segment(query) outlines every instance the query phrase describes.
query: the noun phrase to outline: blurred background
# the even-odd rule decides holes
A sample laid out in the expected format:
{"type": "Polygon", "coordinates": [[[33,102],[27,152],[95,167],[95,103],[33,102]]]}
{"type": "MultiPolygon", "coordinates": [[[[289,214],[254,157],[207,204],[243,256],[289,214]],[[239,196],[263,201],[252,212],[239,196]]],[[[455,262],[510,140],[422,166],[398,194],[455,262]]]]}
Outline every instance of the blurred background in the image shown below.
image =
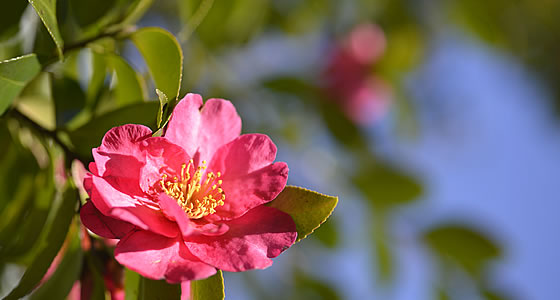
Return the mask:
{"type": "Polygon", "coordinates": [[[55,198],[37,195],[58,195],[66,176],[71,177],[72,160],[91,161],[91,148],[98,146],[107,128],[132,121],[157,127],[155,117],[158,105],[154,82],[143,56],[131,41],[118,35],[136,27],[161,26],[177,38],[184,55],[180,96],[188,92],[232,100],[242,118],[244,132],[268,133],[279,148],[277,160],[287,162],[290,168],[289,183],[340,197],[333,216],[309,238],[282,254],[268,270],[225,274],[226,299],[556,299],[560,293],[559,234],[560,156],[560,1],[548,0],[446,0],[307,0],[200,0],[95,0],[57,0],[57,20],[66,46],[65,62],[51,63],[55,44],[27,1],[4,1],[0,17],[0,59],[7,59],[31,52],[37,53],[43,69],[23,90],[2,118],[1,181],[0,224],[0,295],[6,295],[18,281],[29,260],[35,225],[28,220],[44,220],[55,198]],[[125,87],[125,72],[133,73],[133,83],[125,87]],[[30,203],[25,208],[13,204],[17,202],[30,203]]]}

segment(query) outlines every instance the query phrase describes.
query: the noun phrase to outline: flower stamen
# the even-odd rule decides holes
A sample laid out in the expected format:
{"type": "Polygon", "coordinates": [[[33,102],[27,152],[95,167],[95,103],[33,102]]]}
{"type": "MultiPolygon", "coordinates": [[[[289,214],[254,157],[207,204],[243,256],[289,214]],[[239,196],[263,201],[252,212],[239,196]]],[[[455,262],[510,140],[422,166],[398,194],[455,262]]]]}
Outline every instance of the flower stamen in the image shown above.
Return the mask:
{"type": "Polygon", "coordinates": [[[163,192],[177,200],[177,202],[191,219],[198,219],[216,212],[216,207],[224,205],[225,193],[221,187],[222,181],[220,172],[207,172],[206,179],[202,180],[206,166],[206,162],[202,160],[202,164],[194,169],[194,161],[191,159],[188,164],[182,164],[180,178],[176,177],[171,178],[167,174],[163,174],[162,178],[159,182],[163,192]]]}

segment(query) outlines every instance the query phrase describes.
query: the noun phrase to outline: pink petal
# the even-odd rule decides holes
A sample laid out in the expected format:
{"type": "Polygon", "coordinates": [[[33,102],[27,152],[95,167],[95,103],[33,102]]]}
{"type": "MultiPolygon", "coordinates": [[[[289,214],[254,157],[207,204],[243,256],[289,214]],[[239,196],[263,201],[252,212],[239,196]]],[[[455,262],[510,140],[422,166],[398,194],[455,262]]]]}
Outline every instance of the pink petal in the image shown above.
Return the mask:
{"type": "Polygon", "coordinates": [[[295,223],[289,215],[274,208],[263,206],[259,206],[241,217],[226,223],[231,230],[221,236],[192,236],[186,240],[186,245],[192,253],[203,261],[225,271],[244,271],[252,269],[264,269],[273,263],[269,258],[276,257],[294,243],[297,236],[295,223]]]}
{"type": "Polygon", "coordinates": [[[216,150],[221,146],[229,142],[238,136],[241,131],[241,120],[234,107],[229,101],[221,99],[209,99],[202,107],[202,99],[200,95],[194,94],[187,94],[183,100],[181,100],[174,110],[167,129],[165,136],[174,143],[183,147],[189,156],[203,160],[210,160],[216,150]]]}
{"type": "Polygon", "coordinates": [[[277,149],[275,145],[268,136],[261,134],[246,134],[238,137],[229,143],[223,146],[217,150],[209,165],[208,170],[213,171],[220,171],[223,175],[223,179],[237,177],[235,176],[244,175],[267,166],[273,162],[276,156],[277,149]]]}
{"type": "Polygon", "coordinates": [[[180,237],[174,238],[168,238],[146,231],[135,231],[123,238],[117,245],[115,252],[115,257],[118,262],[148,278],[159,280],[164,278],[171,283],[176,283],[191,280],[206,278],[216,273],[216,269],[193,256],[184,245],[180,237]]]}
{"type": "Polygon", "coordinates": [[[141,228],[147,230],[169,237],[174,237],[179,233],[175,223],[167,219],[160,211],[155,208],[149,208],[146,204],[141,202],[136,198],[130,196],[119,191],[103,178],[92,176],[91,179],[92,188],[90,196],[93,203],[98,210],[103,214],[109,217],[115,218],[132,224],[141,228]]]}
{"type": "Polygon", "coordinates": [[[172,143],[168,139],[161,137],[152,137],[141,142],[141,147],[145,152],[144,164],[140,169],[140,177],[139,175],[140,186],[143,192],[149,193],[153,186],[157,184],[161,180],[164,173],[168,175],[180,174],[182,165],[188,162],[190,158],[182,148],[172,143]]]}
{"type": "Polygon", "coordinates": [[[283,162],[278,162],[245,175],[232,178],[229,176],[224,176],[222,187],[226,196],[224,201],[224,205],[216,208],[216,213],[207,217],[208,220],[215,220],[219,219],[226,220],[237,218],[253,208],[273,200],[284,188],[286,184],[289,170],[287,164],[283,162]]]}
{"type": "Polygon", "coordinates": [[[241,131],[241,120],[235,108],[231,102],[223,99],[209,99],[204,105],[201,111],[202,124],[198,142],[201,159],[209,161],[219,147],[228,143],[240,135],[241,131]]]}
{"type": "MultiPolygon", "coordinates": [[[[117,157],[128,156],[134,157],[139,154],[138,143],[141,140],[147,137],[151,136],[151,130],[147,127],[142,125],[126,124],[126,125],[115,127],[108,131],[103,138],[101,146],[93,149],[93,155],[97,166],[98,174],[104,176],[105,174],[107,161],[113,157],[113,155],[117,155],[117,157]]],[[[119,167],[115,171],[121,170],[119,167]]]]}
{"type": "Polygon", "coordinates": [[[96,234],[102,237],[113,239],[122,238],[129,232],[135,228],[132,224],[113,218],[104,215],[95,207],[91,201],[89,201],[80,208],[80,218],[83,225],[96,234]]]}
{"type": "Polygon", "coordinates": [[[187,215],[183,209],[179,206],[176,200],[172,198],[165,194],[160,194],[158,198],[158,202],[161,209],[164,214],[170,219],[176,222],[180,229],[183,236],[186,237],[192,233],[193,227],[187,215]]]}
{"type": "Polygon", "coordinates": [[[189,93],[178,103],[174,109],[165,134],[165,138],[182,147],[190,157],[193,157],[199,147],[198,142],[198,138],[201,125],[201,118],[199,110],[203,103],[202,97],[197,94],[191,94],[189,93]]]}

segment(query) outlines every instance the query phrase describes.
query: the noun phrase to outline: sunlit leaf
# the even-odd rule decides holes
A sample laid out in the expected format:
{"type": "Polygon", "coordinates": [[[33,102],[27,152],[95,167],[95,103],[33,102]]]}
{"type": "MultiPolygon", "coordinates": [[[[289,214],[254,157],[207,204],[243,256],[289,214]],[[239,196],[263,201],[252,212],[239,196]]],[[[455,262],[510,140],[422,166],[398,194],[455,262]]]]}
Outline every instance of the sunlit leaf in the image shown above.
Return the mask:
{"type": "Polygon", "coordinates": [[[41,19],[56,45],[57,50],[58,54],[60,60],[63,60],[63,51],[64,43],[61,35],[59,29],[56,13],[56,0],[28,0],[35,10],[41,19]]]}
{"type": "Polygon", "coordinates": [[[124,289],[125,287],[125,300],[137,300],[139,297],[139,287],[141,276],[137,273],[127,268],[125,270],[124,289]]]}
{"type": "Polygon", "coordinates": [[[305,238],[321,225],[331,214],[338,202],[338,197],[324,195],[313,191],[298,187],[292,186],[288,186],[271,202],[267,205],[278,209],[290,215],[293,219],[296,225],[298,236],[296,242],[305,238]]]}
{"type": "Polygon", "coordinates": [[[107,55],[106,58],[109,65],[115,72],[117,80],[115,88],[117,107],[122,107],[134,103],[141,102],[146,98],[145,87],[142,80],[131,66],[122,58],[116,55],[107,55]]]}
{"type": "Polygon", "coordinates": [[[40,70],[40,65],[35,54],[31,54],[0,62],[0,114],[3,114],[10,106],[14,99],[22,90],[26,84],[38,74],[40,70]]]}
{"type": "Polygon", "coordinates": [[[434,227],[424,232],[422,236],[424,241],[435,253],[446,261],[450,261],[456,263],[474,276],[478,276],[487,264],[491,261],[500,257],[502,252],[499,246],[488,236],[480,231],[461,224],[443,224],[434,227]]]}
{"type": "MultiPolygon", "coordinates": [[[[121,22],[121,25],[126,25],[135,23],[143,16],[154,1],[155,0],[138,0],[134,1],[136,2],[133,7],[127,15],[125,19],[121,22]]],[[[182,1],[180,2],[184,2],[186,1],[182,1]]]]}
{"type": "Polygon", "coordinates": [[[107,131],[113,127],[131,123],[136,124],[143,124],[152,128],[156,128],[156,117],[159,107],[159,102],[145,102],[126,106],[99,116],[93,119],[89,122],[78,128],[69,132],[68,134],[76,152],[84,157],[91,157],[91,149],[100,145],[102,138],[107,131]]]}
{"type": "Polygon", "coordinates": [[[77,192],[68,185],[64,193],[56,199],[49,213],[47,221],[41,233],[40,241],[34,250],[36,254],[31,264],[29,265],[17,286],[6,296],[5,300],[14,299],[18,299],[26,295],[33,290],[33,289],[42,278],[64,242],[65,237],[75,212],[75,206],[77,198],[77,192]]]}
{"type": "Polygon", "coordinates": [[[156,89],[156,93],[158,96],[160,107],[157,117],[157,124],[158,128],[160,128],[165,114],[164,113],[164,108],[168,106],[165,105],[168,105],[168,97],[163,92],[158,89],[156,89]]]}
{"type": "Polygon", "coordinates": [[[178,97],[181,84],[183,65],[183,56],[181,48],[175,37],[163,29],[154,27],[147,27],[137,31],[130,37],[144,58],[157,88],[166,94],[170,100],[178,97]]]}
{"type": "Polygon", "coordinates": [[[208,278],[201,280],[191,281],[191,296],[190,300],[221,300],[225,298],[224,284],[222,272],[219,269],[216,274],[208,278]]]}
{"type": "Polygon", "coordinates": [[[176,299],[180,299],[181,295],[181,284],[170,284],[163,280],[151,280],[141,276],[139,286],[139,295],[137,299],[142,300],[159,300],[176,299]]]}

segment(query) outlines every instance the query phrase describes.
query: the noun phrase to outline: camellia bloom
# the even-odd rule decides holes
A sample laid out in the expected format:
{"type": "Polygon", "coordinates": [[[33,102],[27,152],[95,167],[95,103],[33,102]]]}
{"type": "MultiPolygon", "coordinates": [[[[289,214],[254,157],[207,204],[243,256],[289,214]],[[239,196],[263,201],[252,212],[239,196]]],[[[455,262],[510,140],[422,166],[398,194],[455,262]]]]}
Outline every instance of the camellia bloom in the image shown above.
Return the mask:
{"type": "Polygon", "coordinates": [[[389,86],[380,79],[370,75],[371,68],[384,52],[386,45],[385,35],[379,27],[370,23],[366,23],[357,26],[340,42],[333,47],[333,52],[328,61],[323,75],[325,82],[325,88],[349,118],[357,123],[365,125],[378,118],[386,112],[391,97],[389,86]]]}
{"type": "Polygon", "coordinates": [[[175,283],[206,278],[216,273],[216,269],[232,272],[266,268],[272,264],[271,260],[293,244],[297,236],[295,223],[288,214],[264,205],[275,198],[285,187],[288,175],[288,166],[283,162],[274,162],[277,148],[268,136],[260,134],[240,135],[241,121],[233,105],[228,100],[210,99],[204,105],[201,96],[189,93],[175,108],[163,137],[153,137],[150,129],[144,126],[128,124],[111,129],[104,137],[100,147],[93,149],[94,162],[89,164],[89,171],[84,180],[84,187],[91,199],[81,209],[81,220],[88,229],[102,237],[120,239],[115,248],[115,257],[118,262],[148,278],[165,280],[175,283]]]}

